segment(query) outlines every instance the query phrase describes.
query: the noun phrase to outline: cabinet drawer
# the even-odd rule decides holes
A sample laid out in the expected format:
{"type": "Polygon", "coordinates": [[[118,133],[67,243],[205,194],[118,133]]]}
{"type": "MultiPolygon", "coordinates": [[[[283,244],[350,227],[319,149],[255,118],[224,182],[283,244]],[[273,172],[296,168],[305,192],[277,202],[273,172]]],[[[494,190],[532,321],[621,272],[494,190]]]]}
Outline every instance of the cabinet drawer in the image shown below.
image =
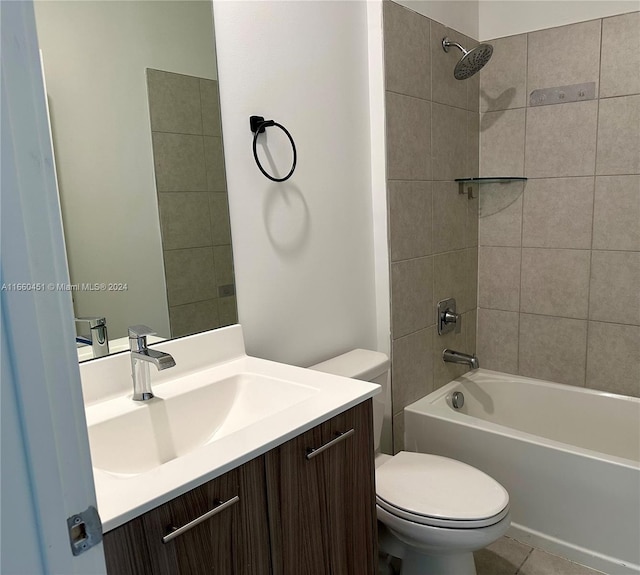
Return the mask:
{"type": "Polygon", "coordinates": [[[204,574],[239,575],[266,575],[270,573],[270,556],[264,485],[264,458],[258,458],[181,496],[106,534],[104,542],[108,573],[115,575],[137,574],[142,575],[197,575],[204,574]]]}

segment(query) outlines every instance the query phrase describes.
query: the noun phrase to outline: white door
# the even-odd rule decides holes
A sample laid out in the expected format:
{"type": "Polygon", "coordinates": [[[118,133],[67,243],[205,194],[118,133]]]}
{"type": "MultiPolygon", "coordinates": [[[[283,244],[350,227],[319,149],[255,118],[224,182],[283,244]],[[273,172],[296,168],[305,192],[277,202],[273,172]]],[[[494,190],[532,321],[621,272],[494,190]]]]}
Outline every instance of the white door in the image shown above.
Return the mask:
{"type": "Polygon", "coordinates": [[[101,543],[78,555],[73,556],[66,519],[96,505],[77,359],[70,292],[55,288],[69,282],[49,134],[32,0],[0,1],[2,74],[1,85],[0,276],[0,314],[1,430],[0,573],[13,575],[62,574],[101,574],[106,572],[101,543]]]}

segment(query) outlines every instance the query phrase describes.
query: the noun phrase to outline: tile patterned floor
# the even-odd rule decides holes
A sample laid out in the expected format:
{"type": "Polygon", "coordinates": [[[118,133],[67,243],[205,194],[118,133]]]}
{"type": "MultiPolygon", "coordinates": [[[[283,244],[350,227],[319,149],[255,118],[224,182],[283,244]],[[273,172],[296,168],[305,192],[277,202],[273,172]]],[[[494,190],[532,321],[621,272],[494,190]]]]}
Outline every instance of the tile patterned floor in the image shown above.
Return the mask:
{"type": "Polygon", "coordinates": [[[476,565],[477,575],[602,575],[601,572],[590,569],[557,556],[546,553],[538,549],[533,548],[508,537],[504,537],[486,548],[479,551],[474,554],[476,565]]]}

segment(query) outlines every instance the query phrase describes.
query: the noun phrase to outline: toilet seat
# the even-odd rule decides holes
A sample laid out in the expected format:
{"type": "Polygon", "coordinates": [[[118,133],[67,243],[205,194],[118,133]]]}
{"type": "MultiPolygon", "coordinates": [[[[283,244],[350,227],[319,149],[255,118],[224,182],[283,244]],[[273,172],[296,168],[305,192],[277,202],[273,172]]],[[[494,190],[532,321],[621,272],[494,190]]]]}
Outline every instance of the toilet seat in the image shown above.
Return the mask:
{"type": "Polygon", "coordinates": [[[376,499],[379,506],[395,516],[418,524],[455,529],[470,529],[486,527],[500,522],[509,513],[509,497],[505,489],[495,480],[481,471],[462,462],[434,455],[408,452],[400,452],[376,469],[376,499]]]}

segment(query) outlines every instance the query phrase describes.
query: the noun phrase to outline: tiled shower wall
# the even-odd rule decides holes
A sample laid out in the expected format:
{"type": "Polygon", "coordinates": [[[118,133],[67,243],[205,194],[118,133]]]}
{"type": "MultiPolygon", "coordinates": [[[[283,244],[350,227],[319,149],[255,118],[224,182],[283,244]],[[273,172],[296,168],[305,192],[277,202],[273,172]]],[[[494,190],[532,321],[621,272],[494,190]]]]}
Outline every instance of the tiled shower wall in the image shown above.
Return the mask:
{"type": "Polygon", "coordinates": [[[494,40],[494,57],[481,74],[481,103],[480,172],[482,176],[528,176],[528,183],[490,186],[480,189],[478,351],[483,367],[564,383],[632,395],[640,395],[640,13],[634,13],[494,40]],[[595,81],[596,100],[531,107],[528,98],[532,90],[595,81]]]}
{"type": "Polygon", "coordinates": [[[222,143],[217,81],[156,70],[147,69],[147,77],[156,183],[157,188],[168,304],[172,338],[235,323],[237,318],[230,228],[222,143]]]}
{"type": "Polygon", "coordinates": [[[459,194],[454,178],[478,176],[479,76],[466,81],[454,80],[453,71],[460,54],[456,48],[446,54],[441,47],[442,37],[448,36],[466,47],[476,45],[474,41],[423,16],[390,1],[385,1],[383,6],[386,104],[387,172],[392,324],[392,405],[395,451],[403,447],[403,408],[464,372],[466,368],[444,363],[440,357],[445,346],[468,353],[475,351],[477,271],[477,202],[459,194]],[[461,333],[438,336],[435,325],[437,301],[453,296],[463,317],[461,333]]]}

